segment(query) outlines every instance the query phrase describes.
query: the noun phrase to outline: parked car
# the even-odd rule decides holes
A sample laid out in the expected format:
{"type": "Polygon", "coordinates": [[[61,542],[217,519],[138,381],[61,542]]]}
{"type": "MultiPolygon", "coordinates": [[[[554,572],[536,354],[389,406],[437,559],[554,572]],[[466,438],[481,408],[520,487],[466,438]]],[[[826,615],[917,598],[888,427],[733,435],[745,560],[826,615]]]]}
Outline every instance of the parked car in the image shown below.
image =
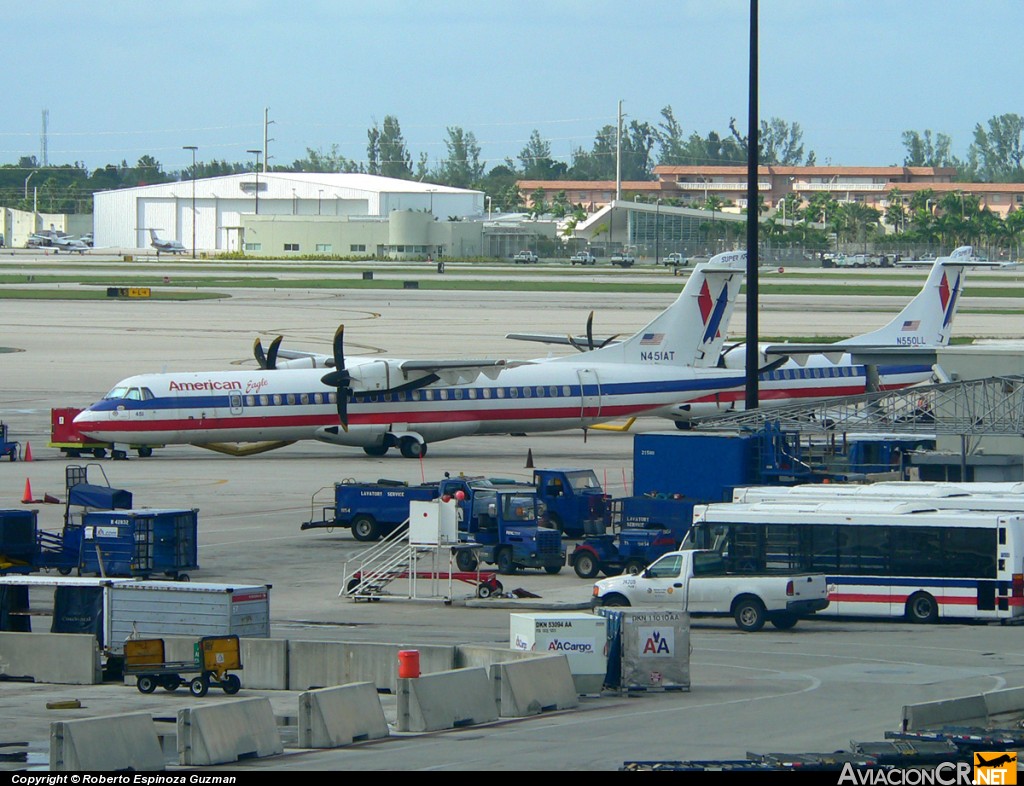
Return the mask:
{"type": "Polygon", "coordinates": [[[569,258],[572,265],[580,264],[581,265],[595,265],[597,260],[595,256],[589,251],[575,253],[569,258]]]}
{"type": "Polygon", "coordinates": [[[517,253],[513,258],[516,264],[522,263],[526,264],[531,263],[539,263],[539,257],[533,252],[529,250],[524,250],[517,253]]]}
{"type": "Polygon", "coordinates": [[[667,266],[688,266],[689,262],[688,258],[677,252],[673,252],[663,259],[663,263],[667,266]]]}
{"type": "Polygon", "coordinates": [[[613,254],[610,261],[612,265],[619,266],[625,268],[634,266],[635,261],[634,257],[629,253],[625,251],[619,252],[613,254]]]}

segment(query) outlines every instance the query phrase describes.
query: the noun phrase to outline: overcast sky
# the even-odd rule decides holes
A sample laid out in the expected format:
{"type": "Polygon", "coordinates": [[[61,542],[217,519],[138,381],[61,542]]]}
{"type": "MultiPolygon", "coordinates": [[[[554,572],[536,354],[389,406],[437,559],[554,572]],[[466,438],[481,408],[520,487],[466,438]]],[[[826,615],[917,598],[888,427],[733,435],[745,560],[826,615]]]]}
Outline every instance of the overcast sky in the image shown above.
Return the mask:
{"type": "MultiPolygon", "coordinates": [[[[192,163],[182,145],[198,145],[198,160],[252,161],[246,149],[262,147],[263,107],[270,107],[271,164],[289,164],[310,148],[327,150],[335,143],[345,157],[366,161],[366,130],[389,114],[397,116],[414,162],[425,151],[433,164],[444,155],[445,127],[457,125],[475,134],[489,167],[518,154],[535,128],[551,143],[553,156],[568,161],[575,146],[590,149],[597,129],[613,122],[619,98],[629,118],[656,123],[667,104],[688,133],[727,132],[731,116],[747,129],[748,0],[520,0],[516,2],[378,0],[356,3],[339,0],[182,0],[150,1],[3,0],[5,97],[0,129],[0,164],[41,153],[42,109],[49,109],[48,157],[51,165],[81,161],[90,169],[151,153],[171,172],[192,163]]],[[[760,0],[760,115],[799,123],[819,165],[902,165],[902,131],[931,129],[952,136],[954,154],[964,156],[976,125],[1004,112],[1023,114],[1021,53],[1024,2],[1009,0],[760,0]]]]}

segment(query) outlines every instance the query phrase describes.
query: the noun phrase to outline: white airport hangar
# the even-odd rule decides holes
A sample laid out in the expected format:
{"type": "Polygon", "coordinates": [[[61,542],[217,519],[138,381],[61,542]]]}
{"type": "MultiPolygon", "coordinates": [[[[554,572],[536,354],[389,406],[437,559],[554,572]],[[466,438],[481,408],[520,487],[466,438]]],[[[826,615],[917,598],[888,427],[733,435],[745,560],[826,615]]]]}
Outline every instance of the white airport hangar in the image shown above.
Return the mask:
{"type": "Polygon", "coordinates": [[[166,183],[95,193],[94,198],[94,230],[96,247],[149,248],[151,229],[163,240],[177,240],[188,249],[195,248],[202,252],[247,252],[255,255],[358,254],[398,258],[434,254],[463,256],[481,253],[484,211],[484,192],[364,174],[259,172],[166,183]]]}

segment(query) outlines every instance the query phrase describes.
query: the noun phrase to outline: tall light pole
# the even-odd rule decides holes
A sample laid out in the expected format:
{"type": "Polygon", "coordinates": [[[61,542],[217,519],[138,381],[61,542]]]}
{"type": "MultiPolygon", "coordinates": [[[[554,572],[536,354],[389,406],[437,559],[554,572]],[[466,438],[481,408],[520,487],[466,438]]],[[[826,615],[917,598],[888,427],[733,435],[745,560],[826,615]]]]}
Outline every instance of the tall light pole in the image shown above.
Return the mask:
{"type": "Polygon", "coordinates": [[[254,170],[255,176],[255,214],[258,215],[259,193],[259,158],[263,151],[256,149],[250,149],[245,151],[256,156],[255,166],[254,170]]]}
{"type": "Polygon", "coordinates": [[[655,241],[655,257],[656,255],[655,263],[657,267],[660,263],[660,229],[659,224],[661,199],[659,197],[656,201],[655,241]]]}
{"type": "Polygon", "coordinates": [[[433,219],[433,196],[437,189],[425,189],[430,194],[429,211],[433,219]]]}
{"type": "Polygon", "coordinates": [[[181,148],[192,152],[192,168],[191,172],[192,188],[192,259],[196,260],[196,192],[195,188],[196,184],[196,158],[197,146],[189,145],[181,148]]]}

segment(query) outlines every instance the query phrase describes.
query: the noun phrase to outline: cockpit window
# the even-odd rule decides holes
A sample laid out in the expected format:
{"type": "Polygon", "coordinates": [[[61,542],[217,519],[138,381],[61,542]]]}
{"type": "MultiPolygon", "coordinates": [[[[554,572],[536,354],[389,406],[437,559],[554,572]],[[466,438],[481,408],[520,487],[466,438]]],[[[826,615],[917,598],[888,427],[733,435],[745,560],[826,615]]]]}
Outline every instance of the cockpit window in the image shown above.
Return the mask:
{"type": "Polygon", "coordinates": [[[137,401],[142,401],[142,394],[140,388],[129,388],[126,398],[137,401]]]}
{"type": "Polygon", "coordinates": [[[119,386],[112,389],[109,393],[104,396],[105,399],[122,399],[126,397],[128,392],[128,388],[123,386],[119,386]]]}
{"type": "Polygon", "coordinates": [[[155,397],[152,391],[148,388],[141,388],[143,400],[153,400],[155,397]]]}

